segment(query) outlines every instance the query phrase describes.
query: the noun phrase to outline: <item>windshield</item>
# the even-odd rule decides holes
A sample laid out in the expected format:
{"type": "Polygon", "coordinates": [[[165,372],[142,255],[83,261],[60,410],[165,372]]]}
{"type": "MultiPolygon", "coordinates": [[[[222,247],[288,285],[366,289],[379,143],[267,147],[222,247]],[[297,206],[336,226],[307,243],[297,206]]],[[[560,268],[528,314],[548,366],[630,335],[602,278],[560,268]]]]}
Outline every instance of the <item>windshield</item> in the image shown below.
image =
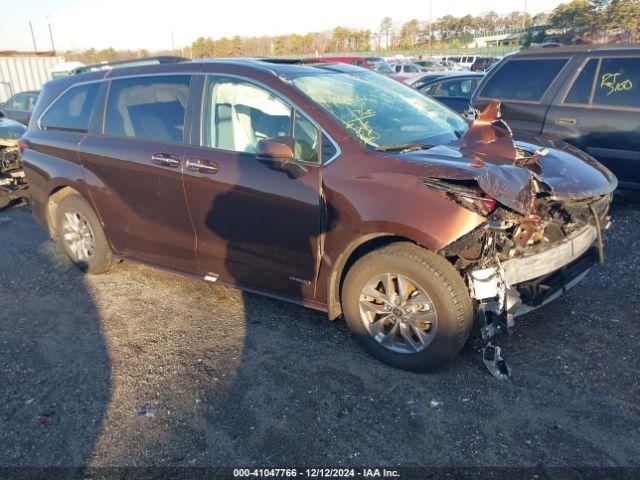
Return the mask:
{"type": "Polygon", "coordinates": [[[370,72],[353,74],[344,73],[317,75],[303,75],[292,78],[292,84],[322,107],[340,122],[344,128],[363,143],[376,148],[396,144],[412,143],[429,144],[443,144],[459,138],[467,129],[468,125],[461,117],[451,110],[411,88],[395,80],[370,72]]]}
{"type": "Polygon", "coordinates": [[[391,67],[388,63],[384,58],[368,57],[370,58],[366,58],[367,63],[370,65],[371,69],[376,72],[385,74],[390,73],[394,73],[391,67]]]}

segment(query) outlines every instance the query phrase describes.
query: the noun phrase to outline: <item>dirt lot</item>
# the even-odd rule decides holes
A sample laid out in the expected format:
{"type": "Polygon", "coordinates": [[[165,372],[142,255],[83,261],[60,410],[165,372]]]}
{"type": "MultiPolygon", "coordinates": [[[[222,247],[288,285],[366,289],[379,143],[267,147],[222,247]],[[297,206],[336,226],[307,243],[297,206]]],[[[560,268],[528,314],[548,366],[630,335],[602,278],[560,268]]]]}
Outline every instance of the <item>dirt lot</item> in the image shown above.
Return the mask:
{"type": "Polygon", "coordinates": [[[331,324],[322,313],[126,262],[104,276],[83,276],[35,224],[26,206],[0,211],[0,466],[147,465],[248,466],[432,465],[553,466],[640,466],[640,194],[618,197],[613,213],[615,224],[606,236],[608,261],[562,299],[520,319],[514,336],[501,342],[514,373],[511,383],[499,383],[485,369],[478,353],[467,347],[453,363],[426,376],[392,369],[367,356],[353,340],[342,320],[331,324]],[[138,415],[146,403],[148,415],[138,415]]]}

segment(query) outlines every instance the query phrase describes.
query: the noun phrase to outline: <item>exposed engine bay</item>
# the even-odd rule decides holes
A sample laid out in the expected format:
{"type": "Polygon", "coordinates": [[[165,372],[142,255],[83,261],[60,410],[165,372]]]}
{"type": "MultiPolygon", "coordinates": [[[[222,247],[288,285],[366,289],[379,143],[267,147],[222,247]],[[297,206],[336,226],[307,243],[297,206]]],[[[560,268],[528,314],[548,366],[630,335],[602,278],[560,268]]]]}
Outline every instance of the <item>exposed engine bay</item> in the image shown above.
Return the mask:
{"type": "Polygon", "coordinates": [[[22,167],[21,152],[17,140],[11,139],[0,139],[0,209],[18,201],[24,200],[28,198],[28,191],[27,184],[22,167]]]}
{"type": "Polygon", "coordinates": [[[454,265],[468,285],[471,298],[475,299],[484,344],[483,360],[493,375],[503,380],[509,377],[510,369],[502,357],[500,348],[491,342],[500,334],[511,334],[515,318],[549,302],[577,283],[595,262],[604,263],[602,231],[610,226],[608,212],[615,186],[606,190],[601,187],[590,190],[586,188],[593,179],[562,168],[563,152],[543,148],[531,152],[527,144],[514,141],[511,131],[500,119],[499,103],[493,102],[478,117],[461,140],[461,146],[465,151],[464,158],[469,159],[462,174],[423,176],[421,181],[435,193],[486,218],[483,224],[444,248],[440,253],[454,265]]]}

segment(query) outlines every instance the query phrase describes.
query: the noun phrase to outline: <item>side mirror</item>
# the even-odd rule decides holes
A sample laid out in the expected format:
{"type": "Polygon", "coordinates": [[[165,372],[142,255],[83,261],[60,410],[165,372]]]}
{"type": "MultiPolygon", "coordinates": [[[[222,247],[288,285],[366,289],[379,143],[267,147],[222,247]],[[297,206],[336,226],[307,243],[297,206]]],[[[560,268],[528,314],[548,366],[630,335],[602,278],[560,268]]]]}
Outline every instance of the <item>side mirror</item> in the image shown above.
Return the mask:
{"type": "Polygon", "coordinates": [[[283,137],[278,137],[262,140],[257,143],[256,150],[256,156],[261,159],[279,160],[283,161],[292,160],[294,159],[294,154],[292,146],[294,142],[293,138],[288,136],[283,137]]]}
{"type": "Polygon", "coordinates": [[[294,160],[294,149],[293,151],[294,140],[292,137],[286,136],[267,139],[259,141],[256,147],[256,155],[257,159],[268,166],[272,170],[284,172],[292,179],[301,177],[309,172],[307,168],[294,160]]]}

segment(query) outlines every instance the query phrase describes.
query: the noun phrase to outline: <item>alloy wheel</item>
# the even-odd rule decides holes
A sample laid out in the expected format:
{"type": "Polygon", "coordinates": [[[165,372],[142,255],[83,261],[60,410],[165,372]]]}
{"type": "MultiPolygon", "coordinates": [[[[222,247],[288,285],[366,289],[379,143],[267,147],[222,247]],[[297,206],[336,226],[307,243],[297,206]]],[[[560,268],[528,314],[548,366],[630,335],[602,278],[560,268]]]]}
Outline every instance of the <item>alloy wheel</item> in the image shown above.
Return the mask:
{"type": "Polygon", "coordinates": [[[85,262],[95,255],[95,237],[87,219],[81,213],[75,212],[65,212],[63,222],[63,238],[73,256],[78,261],[85,262]]]}
{"type": "Polygon", "coordinates": [[[420,352],[429,346],[435,337],[437,326],[437,312],[431,299],[424,289],[416,282],[407,276],[393,273],[385,273],[376,276],[367,281],[361,291],[359,300],[360,316],[369,333],[379,344],[396,353],[411,354],[420,352]]]}

